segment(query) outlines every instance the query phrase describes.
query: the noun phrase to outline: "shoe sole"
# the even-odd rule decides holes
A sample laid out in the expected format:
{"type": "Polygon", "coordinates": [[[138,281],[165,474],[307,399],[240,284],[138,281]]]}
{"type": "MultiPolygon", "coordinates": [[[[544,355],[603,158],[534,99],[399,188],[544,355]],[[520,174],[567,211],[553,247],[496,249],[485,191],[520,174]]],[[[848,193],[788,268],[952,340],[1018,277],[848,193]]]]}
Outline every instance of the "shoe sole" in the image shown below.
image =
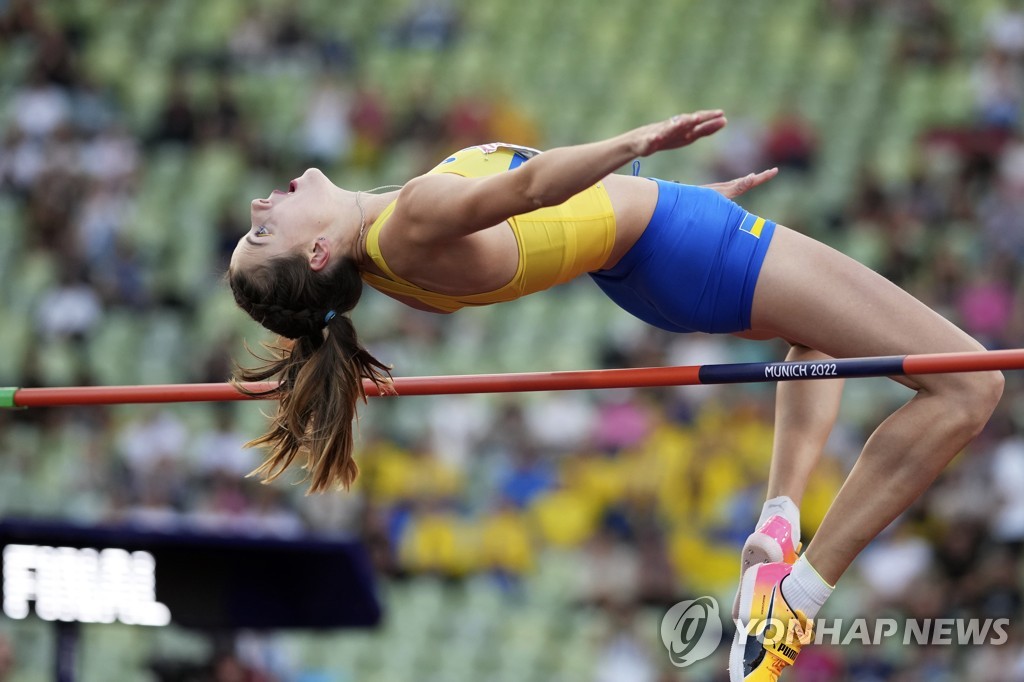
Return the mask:
{"type": "MultiPolygon", "coordinates": [[[[730,682],[744,682],[744,656],[747,640],[747,635],[744,628],[740,627],[737,616],[734,620],[735,632],[729,658],[729,676],[730,682]]],[[[738,596],[740,612],[749,615],[752,609],[753,595],[756,583],[757,575],[757,567],[751,567],[744,572],[738,596]]]]}
{"type": "MultiPolygon", "coordinates": [[[[783,562],[783,552],[777,541],[767,534],[756,532],[748,537],[741,552],[741,576],[745,576],[751,567],[757,564],[783,562]]],[[[742,587],[738,591],[734,600],[732,616],[734,620],[739,617],[740,609],[740,600],[743,592],[742,587]]]]}

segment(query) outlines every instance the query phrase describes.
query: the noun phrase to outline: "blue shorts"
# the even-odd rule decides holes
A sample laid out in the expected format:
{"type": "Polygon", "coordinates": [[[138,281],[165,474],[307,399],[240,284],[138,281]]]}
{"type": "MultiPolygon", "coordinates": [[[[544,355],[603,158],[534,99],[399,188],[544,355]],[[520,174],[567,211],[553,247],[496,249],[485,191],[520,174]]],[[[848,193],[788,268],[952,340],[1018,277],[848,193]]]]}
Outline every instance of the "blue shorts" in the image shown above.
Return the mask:
{"type": "Polygon", "coordinates": [[[758,276],[775,228],[774,223],[752,215],[714,190],[653,179],[659,185],[659,196],[653,216],[640,238],[613,268],[589,273],[602,290],[619,306],[649,324],[673,332],[731,333],[750,329],[753,298],[758,276]]]}

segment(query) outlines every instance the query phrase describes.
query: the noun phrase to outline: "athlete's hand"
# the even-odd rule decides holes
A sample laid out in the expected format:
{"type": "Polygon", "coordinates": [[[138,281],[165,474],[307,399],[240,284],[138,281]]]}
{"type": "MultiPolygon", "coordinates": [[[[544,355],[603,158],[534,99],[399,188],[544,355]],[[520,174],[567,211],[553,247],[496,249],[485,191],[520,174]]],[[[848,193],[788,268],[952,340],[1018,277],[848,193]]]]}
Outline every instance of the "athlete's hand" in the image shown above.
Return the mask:
{"type": "Polygon", "coordinates": [[[776,167],[757,173],[751,173],[745,176],[728,181],[704,185],[704,187],[710,188],[718,192],[729,199],[734,199],[753,188],[765,183],[775,177],[778,173],[778,168],[776,167]]]}
{"type": "Polygon", "coordinates": [[[724,127],[727,121],[722,110],[704,110],[693,113],[676,115],[667,120],[647,125],[633,131],[635,136],[634,149],[636,156],[644,157],[656,152],[684,147],[703,137],[713,134],[724,127]]]}

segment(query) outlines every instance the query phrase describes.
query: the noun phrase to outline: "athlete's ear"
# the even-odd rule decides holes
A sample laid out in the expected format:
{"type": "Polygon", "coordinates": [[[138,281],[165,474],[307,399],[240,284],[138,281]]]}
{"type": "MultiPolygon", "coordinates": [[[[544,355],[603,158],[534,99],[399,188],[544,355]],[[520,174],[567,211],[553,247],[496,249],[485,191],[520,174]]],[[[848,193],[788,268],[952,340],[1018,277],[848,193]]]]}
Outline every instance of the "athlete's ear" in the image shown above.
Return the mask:
{"type": "Polygon", "coordinates": [[[319,271],[326,267],[330,259],[330,246],[328,241],[324,238],[318,238],[313,244],[313,250],[310,259],[310,266],[313,271],[319,271]]]}

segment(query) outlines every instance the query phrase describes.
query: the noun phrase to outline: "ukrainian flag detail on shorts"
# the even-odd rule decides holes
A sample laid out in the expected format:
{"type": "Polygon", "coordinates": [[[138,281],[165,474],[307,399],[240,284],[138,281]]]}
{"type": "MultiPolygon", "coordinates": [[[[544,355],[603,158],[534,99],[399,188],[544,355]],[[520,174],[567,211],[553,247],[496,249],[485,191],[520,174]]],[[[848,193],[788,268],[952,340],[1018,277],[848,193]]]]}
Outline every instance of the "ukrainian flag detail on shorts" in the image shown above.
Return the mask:
{"type": "Polygon", "coordinates": [[[755,237],[759,238],[765,224],[765,220],[762,218],[749,213],[747,213],[738,230],[749,233],[755,237]]]}

